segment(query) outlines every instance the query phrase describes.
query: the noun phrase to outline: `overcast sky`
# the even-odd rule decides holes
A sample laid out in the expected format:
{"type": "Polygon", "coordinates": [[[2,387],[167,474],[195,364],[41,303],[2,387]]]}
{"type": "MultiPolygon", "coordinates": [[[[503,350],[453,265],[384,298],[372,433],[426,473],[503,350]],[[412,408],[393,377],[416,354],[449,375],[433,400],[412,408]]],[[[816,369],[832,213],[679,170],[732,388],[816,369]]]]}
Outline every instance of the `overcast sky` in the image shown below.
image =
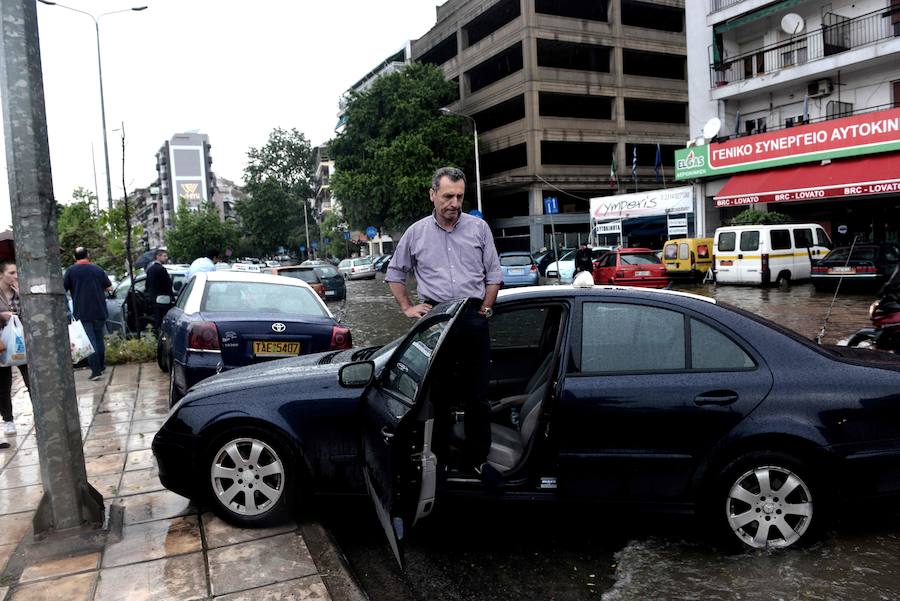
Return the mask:
{"type": "MultiPolygon", "coordinates": [[[[122,197],[122,149],[118,129],[124,121],[126,137],[125,179],[128,190],[149,185],[156,178],[155,153],[174,133],[196,130],[209,135],[215,173],[240,182],[248,147],[263,145],[273,127],[298,128],[316,145],[330,139],[337,121],[338,99],[344,91],[385,58],[428,31],[435,23],[435,7],[444,0],[165,0],[69,0],[63,4],[96,14],[148,3],[148,10],[104,16],[99,21],[113,198],[122,197]]],[[[89,17],[55,6],[37,5],[55,198],[66,202],[77,185],[94,190],[92,143],[97,167],[96,180],[102,206],[106,205],[106,195],[94,24],[89,17]]],[[[3,152],[3,180],[0,184],[0,230],[12,223],[3,152]]]]}

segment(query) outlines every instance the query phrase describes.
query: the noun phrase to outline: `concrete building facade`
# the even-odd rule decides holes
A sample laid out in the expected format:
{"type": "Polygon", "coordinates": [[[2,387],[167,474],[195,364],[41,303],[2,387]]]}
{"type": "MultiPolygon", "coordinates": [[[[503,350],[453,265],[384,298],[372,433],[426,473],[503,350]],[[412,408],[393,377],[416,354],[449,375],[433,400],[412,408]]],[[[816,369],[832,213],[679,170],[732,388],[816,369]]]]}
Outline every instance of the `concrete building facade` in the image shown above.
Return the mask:
{"type": "Polygon", "coordinates": [[[440,65],[447,78],[458,84],[459,97],[450,110],[471,116],[478,125],[484,214],[493,228],[499,248],[534,250],[549,245],[550,226],[543,210],[543,198],[553,195],[559,199],[560,214],[555,217],[556,229],[571,241],[587,237],[590,229],[589,198],[663,187],[654,174],[656,144],[660,145],[664,172],[671,181],[675,152],[688,136],[688,105],[684,0],[449,0],[437,8],[437,24],[412,45],[412,60],[440,65]],[[617,166],[618,186],[610,184],[613,158],[617,166]],[[636,183],[630,173],[635,152],[637,156],[636,183]]]}
{"type": "Polygon", "coordinates": [[[228,221],[236,223],[240,223],[240,218],[235,208],[236,203],[242,200],[245,196],[243,189],[232,181],[217,175],[215,178],[215,186],[212,201],[216,208],[219,214],[220,220],[224,222],[228,221]]]}
{"type": "Polygon", "coordinates": [[[701,0],[687,3],[687,40],[691,137],[697,137],[710,118],[718,118],[723,126],[704,152],[722,156],[737,144],[754,151],[743,160],[746,172],[765,170],[771,179],[791,180],[808,190],[802,199],[793,194],[767,195],[764,183],[743,182],[734,175],[708,173],[694,182],[698,235],[709,234],[748,207],[787,213],[793,220],[819,222],[837,242],[849,241],[858,235],[866,239],[897,240],[900,235],[900,193],[887,192],[878,194],[847,194],[818,190],[818,185],[834,180],[852,192],[854,181],[836,181],[855,172],[900,181],[900,134],[838,141],[829,146],[812,144],[781,155],[778,162],[764,148],[788,135],[812,135],[833,140],[863,122],[894,123],[900,107],[900,0],[835,0],[826,3],[809,0],[701,0]],[[732,193],[737,186],[757,185],[757,195],[749,188],[739,199],[732,193]],[[788,173],[787,164],[808,166],[788,173]],[[754,198],[773,202],[751,202],[754,198]],[[891,172],[890,162],[898,166],[891,172]]]}

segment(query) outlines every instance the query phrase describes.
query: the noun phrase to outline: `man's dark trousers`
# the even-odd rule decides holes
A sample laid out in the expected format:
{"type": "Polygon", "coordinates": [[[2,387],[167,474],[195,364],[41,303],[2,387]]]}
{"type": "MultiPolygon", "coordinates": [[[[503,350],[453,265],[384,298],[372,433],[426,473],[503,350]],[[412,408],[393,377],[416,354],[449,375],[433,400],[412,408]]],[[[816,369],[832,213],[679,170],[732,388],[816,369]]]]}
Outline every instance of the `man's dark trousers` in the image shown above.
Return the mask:
{"type": "Polygon", "coordinates": [[[485,462],[491,445],[490,406],[487,395],[490,375],[490,335],[488,319],[479,313],[480,303],[472,300],[468,307],[458,318],[454,328],[451,350],[458,359],[458,378],[455,383],[464,401],[465,458],[468,464],[477,467],[485,462]]]}
{"type": "Polygon", "coordinates": [[[82,321],[82,324],[89,339],[94,349],[94,353],[89,356],[88,360],[91,370],[91,377],[98,376],[105,368],[105,320],[97,320],[95,321],[82,321]]]}

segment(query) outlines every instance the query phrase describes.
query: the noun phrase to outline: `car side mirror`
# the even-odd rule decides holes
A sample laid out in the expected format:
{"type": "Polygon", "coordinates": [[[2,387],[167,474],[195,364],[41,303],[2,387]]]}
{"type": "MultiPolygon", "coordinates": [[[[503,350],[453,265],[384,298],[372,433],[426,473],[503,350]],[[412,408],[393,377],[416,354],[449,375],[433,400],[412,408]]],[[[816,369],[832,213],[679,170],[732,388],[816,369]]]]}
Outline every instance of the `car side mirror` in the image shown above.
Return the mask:
{"type": "Polygon", "coordinates": [[[349,388],[362,388],[366,386],[371,382],[374,375],[375,366],[373,361],[364,361],[360,362],[355,362],[347,364],[341,367],[339,371],[339,382],[342,387],[349,388]]]}
{"type": "Polygon", "coordinates": [[[162,305],[170,305],[172,302],[172,297],[168,295],[158,295],[155,300],[157,304],[162,305]]]}

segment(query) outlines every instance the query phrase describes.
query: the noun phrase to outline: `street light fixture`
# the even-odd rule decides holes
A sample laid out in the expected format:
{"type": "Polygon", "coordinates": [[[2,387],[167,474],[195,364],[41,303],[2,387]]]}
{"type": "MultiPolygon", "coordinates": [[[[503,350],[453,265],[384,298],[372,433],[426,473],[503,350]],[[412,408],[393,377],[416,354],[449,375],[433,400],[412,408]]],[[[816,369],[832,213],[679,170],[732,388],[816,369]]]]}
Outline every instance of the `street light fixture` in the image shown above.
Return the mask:
{"type": "Polygon", "coordinates": [[[454,115],[466,118],[471,121],[473,128],[475,157],[476,177],[477,210],[483,215],[480,176],[480,167],[477,124],[472,116],[454,111],[453,111],[447,107],[440,108],[440,112],[445,115],[454,115]]]}
{"type": "Polygon", "coordinates": [[[108,199],[108,207],[112,211],[112,193],[107,135],[104,94],[103,88],[102,67],[100,46],[99,19],[108,15],[126,12],[137,12],[142,11],[148,8],[146,5],[102,13],[96,16],[91,13],[49,0],[37,0],[41,3],[50,6],[55,6],[88,16],[94,21],[96,37],[99,83],[104,153],[106,173],[106,179],[108,199]]]}

